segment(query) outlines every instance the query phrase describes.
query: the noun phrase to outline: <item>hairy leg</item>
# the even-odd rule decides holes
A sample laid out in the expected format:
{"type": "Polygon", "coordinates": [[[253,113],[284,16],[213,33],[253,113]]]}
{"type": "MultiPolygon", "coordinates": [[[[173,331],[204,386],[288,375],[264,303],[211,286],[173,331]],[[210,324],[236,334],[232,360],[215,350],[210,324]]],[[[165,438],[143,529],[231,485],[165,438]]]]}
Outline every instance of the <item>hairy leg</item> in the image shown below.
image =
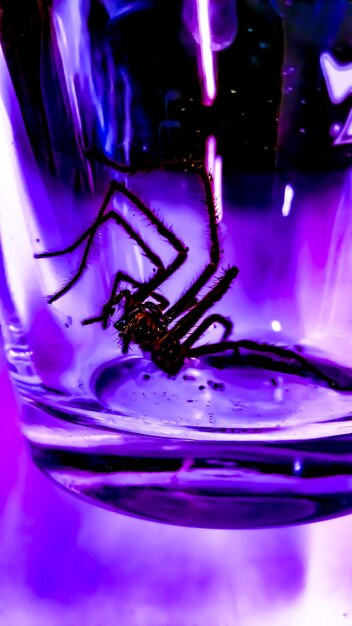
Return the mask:
{"type": "Polygon", "coordinates": [[[200,324],[182,344],[183,349],[189,349],[201,337],[212,324],[217,323],[223,326],[223,333],[221,341],[225,341],[231,333],[233,328],[233,323],[220,314],[215,313],[205,318],[200,324]]]}
{"type": "Polygon", "coordinates": [[[81,277],[86,267],[88,256],[96,233],[99,227],[109,219],[113,219],[116,223],[122,226],[141,248],[151,262],[156,266],[157,270],[153,276],[146,282],[141,284],[133,298],[136,304],[144,300],[154,291],[184,263],[187,257],[188,249],[181,241],[138,197],[121,183],[115,180],[110,183],[109,189],[105,197],[94,224],[86,231],[70,246],[61,251],[37,253],[34,258],[48,258],[65,254],[74,250],[87,238],[87,243],[78,270],[71,280],[60,290],[49,298],[49,303],[53,303],[67,293],[81,277]],[[105,212],[111,200],[117,192],[128,199],[148,220],[156,229],[161,236],[168,240],[177,253],[176,257],[168,266],[164,267],[160,259],[149,247],[140,236],[121,215],[114,211],[105,212]]]}
{"type": "Polygon", "coordinates": [[[327,383],[329,387],[338,390],[345,390],[339,384],[309,361],[301,355],[293,350],[288,348],[258,342],[251,340],[242,339],[237,341],[224,341],[217,343],[205,345],[190,349],[187,354],[188,357],[197,357],[217,354],[229,350],[235,351],[239,356],[241,349],[276,356],[282,359],[295,361],[313,375],[327,383]]]}
{"type": "MultiPolygon", "coordinates": [[[[104,330],[106,329],[108,324],[108,320],[114,312],[117,305],[121,300],[119,288],[120,282],[125,282],[130,284],[134,287],[140,287],[142,283],[136,280],[123,271],[118,271],[115,277],[113,285],[109,299],[103,307],[102,312],[99,316],[92,317],[82,321],[82,325],[89,325],[98,322],[102,322],[104,330]]],[[[153,292],[149,295],[152,297],[158,302],[161,309],[165,309],[169,304],[168,300],[163,295],[153,292]]]]}
{"type": "Polygon", "coordinates": [[[199,291],[208,281],[218,268],[220,261],[220,247],[218,233],[218,228],[215,204],[212,190],[210,177],[205,168],[204,163],[193,163],[193,170],[200,175],[204,188],[209,220],[210,248],[210,259],[207,265],[193,283],[172,307],[167,311],[167,318],[168,322],[172,321],[185,311],[195,300],[195,298],[199,291]]]}
{"type": "MultiPolygon", "coordinates": [[[[62,297],[66,293],[74,286],[82,276],[86,268],[89,254],[94,241],[94,237],[97,231],[102,225],[111,220],[122,227],[128,234],[140,247],[151,262],[159,269],[163,269],[163,265],[161,260],[149,247],[143,240],[141,237],[122,216],[112,211],[110,211],[95,221],[94,225],[91,227],[88,238],[79,267],[74,275],[64,286],[64,287],[54,294],[48,300],[50,304],[62,297]]],[[[52,256],[56,253],[42,253],[41,258],[46,254],[52,256]]],[[[76,246],[76,241],[72,246],[76,246]]]]}
{"type": "Polygon", "coordinates": [[[224,296],[227,291],[238,274],[238,268],[234,266],[229,268],[218,281],[214,287],[187,313],[184,315],[170,331],[178,340],[181,340],[193,327],[206,312],[211,307],[224,296]]]}

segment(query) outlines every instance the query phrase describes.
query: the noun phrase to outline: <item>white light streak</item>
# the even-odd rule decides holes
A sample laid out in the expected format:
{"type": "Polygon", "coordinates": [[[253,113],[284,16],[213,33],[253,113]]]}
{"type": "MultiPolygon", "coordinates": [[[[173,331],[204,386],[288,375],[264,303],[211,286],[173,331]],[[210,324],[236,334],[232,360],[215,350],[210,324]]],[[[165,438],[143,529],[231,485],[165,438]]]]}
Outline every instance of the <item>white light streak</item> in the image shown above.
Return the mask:
{"type": "Polygon", "coordinates": [[[215,165],[216,151],[217,143],[215,137],[211,135],[207,138],[206,142],[205,151],[205,166],[208,173],[209,171],[213,177],[214,173],[215,165]]]}
{"type": "Polygon", "coordinates": [[[211,33],[210,22],[209,5],[208,0],[196,0],[199,31],[200,54],[201,74],[204,94],[203,95],[205,105],[211,105],[216,97],[216,88],[214,70],[214,65],[213,54],[211,44],[211,33]]]}
{"type": "Polygon", "coordinates": [[[216,138],[211,135],[206,139],[205,154],[205,165],[207,172],[211,174],[212,178],[212,190],[215,202],[217,221],[220,222],[223,216],[222,189],[222,157],[216,154],[217,146],[216,138]]]}
{"type": "Polygon", "coordinates": [[[34,165],[31,160],[32,155],[20,111],[1,47],[0,48],[0,219],[1,241],[7,279],[16,308],[19,313],[22,323],[27,324],[32,305],[42,299],[38,284],[38,277],[30,239],[30,233],[38,232],[34,218],[34,212],[32,204],[33,198],[31,192],[37,180],[34,171],[29,168],[34,165]],[[27,181],[24,172],[24,163],[28,177],[27,181]]]}
{"type": "Polygon", "coordinates": [[[285,188],[283,205],[282,206],[282,216],[287,217],[290,213],[294,196],[294,190],[290,184],[287,184],[285,188]]]}
{"type": "Polygon", "coordinates": [[[214,195],[216,206],[216,213],[218,222],[222,221],[223,214],[222,191],[222,157],[216,156],[215,162],[214,173],[214,195]]]}

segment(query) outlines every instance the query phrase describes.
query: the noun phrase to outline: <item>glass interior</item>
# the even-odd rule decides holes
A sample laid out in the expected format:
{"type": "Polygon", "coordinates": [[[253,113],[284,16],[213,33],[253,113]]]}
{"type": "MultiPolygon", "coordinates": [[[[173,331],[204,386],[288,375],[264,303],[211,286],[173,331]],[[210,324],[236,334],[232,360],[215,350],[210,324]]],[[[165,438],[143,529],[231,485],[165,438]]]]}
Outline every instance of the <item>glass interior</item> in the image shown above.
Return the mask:
{"type": "Polygon", "coordinates": [[[350,432],[349,416],[352,408],[351,345],[351,170],[352,114],[350,107],[352,53],[348,31],[351,8],[348,2],[198,0],[170,1],[59,0],[32,2],[18,10],[18,2],[4,3],[1,21],[0,179],[2,256],[1,269],[3,334],[10,371],[24,403],[24,430],[47,470],[43,446],[55,447],[60,426],[45,421],[40,411],[77,426],[104,431],[199,442],[289,442],[341,436],[350,432]]]}

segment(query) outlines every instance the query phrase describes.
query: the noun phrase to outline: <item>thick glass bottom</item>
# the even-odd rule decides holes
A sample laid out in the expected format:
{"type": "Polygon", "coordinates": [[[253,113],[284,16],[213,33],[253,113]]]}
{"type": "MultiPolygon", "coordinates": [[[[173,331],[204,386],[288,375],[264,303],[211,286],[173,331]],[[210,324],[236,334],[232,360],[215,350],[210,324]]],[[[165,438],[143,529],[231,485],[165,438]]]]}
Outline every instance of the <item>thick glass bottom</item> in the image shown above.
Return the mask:
{"type": "Polygon", "coordinates": [[[18,385],[23,398],[23,429],[36,464],[59,485],[93,503],[123,513],[170,524],[211,528],[259,528],[312,522],[352,512],[352,453],[351,392],[335,392],[309,378],[281,372],[279,382],[274,372],[248,366],[230,374],[228,367],[223,367],[210,377],[205,367],[186,369],[178,383],[151,368],[150,362],[134,357],[127,360],[108,364],[92,376],[92,398],[69,398],[39,386],[18,385]],[[208,411],[202,411],[201,403],[208,404],[208,411]],[[177,392],[177,398],[168,397],[177,392]],[[151,414],[152,403],[156,410],[151,414]]]}

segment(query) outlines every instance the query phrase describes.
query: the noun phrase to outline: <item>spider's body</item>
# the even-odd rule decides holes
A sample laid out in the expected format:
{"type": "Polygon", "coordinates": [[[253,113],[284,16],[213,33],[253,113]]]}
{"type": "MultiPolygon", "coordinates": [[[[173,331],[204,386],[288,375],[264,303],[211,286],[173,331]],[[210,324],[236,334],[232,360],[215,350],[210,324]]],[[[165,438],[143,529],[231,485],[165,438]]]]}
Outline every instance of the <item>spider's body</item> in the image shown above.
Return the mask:
{"type": "Polygon", "coordinates": [[[170,375],[177,374],[184,363],[184,356],[181,344],[168,330],[167,323],[161,308],[150,301],[146,301],[144,304],[136,307],[114,324],[114,328],[118,331],[122,344],[122,351],[125,355],[128,350],[130,343],[135,343],[142,351],[151,353],[151,357],[153,361],[161,370],[170,375]]]}
{"type": "MultiPolygon", "coordinates": [[[[334,388],[338,388],[336,382],[294,351],[283,347],[270,345],[251,340],[243,339],[236,341],[228,340],[233,328],[232,322],[217,312],[204,317],[209,309],[226,294],[238,273],[237,267],[231,266],[217,278],[212,288],[203,297],[198,295],[218,270],[221,258],[215,203],[212,190],[212,179],[202,162],[182,163],[185,168],[199,175],[204,189],[209,222],[209,259],[207,264],[176,302],[172,304],[157,290],[187,261],[188,249],[174,232],[134,193],[122,183],[115,180],[111,182],[95,221],[74,243],[62,250],[36,254],[34,258],[48,258],[63,255],[74,251],[84,242],[86,242],[81,261],[75,274],[62,289],[49,298],[49,303],[56,301],[71,289],[84,273],[91,248],[97,231],[108,222],[123,228],[128,235],[139,247],[155,268],[154,273],[144,282],[138,281],[122,270],[115,275],[110,295],[99,315],[82,321],[83,326],[99,322],[105,330],[119,306],[124,301],[123,315],[112,325],[118,331],[122,346],[122,352],[126,354],[132,342],[143,351],[150,353],[152,361],[163,371],[169,375],[177,375],[187,358],[216,354],[229,350],[239,355],[240,349],[260,353],[266,353],[280,359],[295,362],[334,388]],[[169,244],[176,253],[167,266],[125,217],[114,208],[111,201],[119,194],[134,206],[169,244]],[[221,341],[200,345],[195,345],[215,322],[224,328],[221,341]],[[131,285],[133,290],[120,287],[121,283],[131,285]]],[[[107,157],[100,157],[100,161],[120,172],[133,174],[129,168],[118,166],[107,157]]]]}
{"type": "Polygon", "coordinates": [[[167,326],[163,319],[163,314],[159,307],[150,301],[146,301],[145,303],[134,308],[125,316],[113,325],[118,331],[123,343],[123,351],[126,352],[130,343],[133,342],[139,345],[142,350],[147,351],[151,351],[156,342],[162,338],[167,330],[167,326]]]}

